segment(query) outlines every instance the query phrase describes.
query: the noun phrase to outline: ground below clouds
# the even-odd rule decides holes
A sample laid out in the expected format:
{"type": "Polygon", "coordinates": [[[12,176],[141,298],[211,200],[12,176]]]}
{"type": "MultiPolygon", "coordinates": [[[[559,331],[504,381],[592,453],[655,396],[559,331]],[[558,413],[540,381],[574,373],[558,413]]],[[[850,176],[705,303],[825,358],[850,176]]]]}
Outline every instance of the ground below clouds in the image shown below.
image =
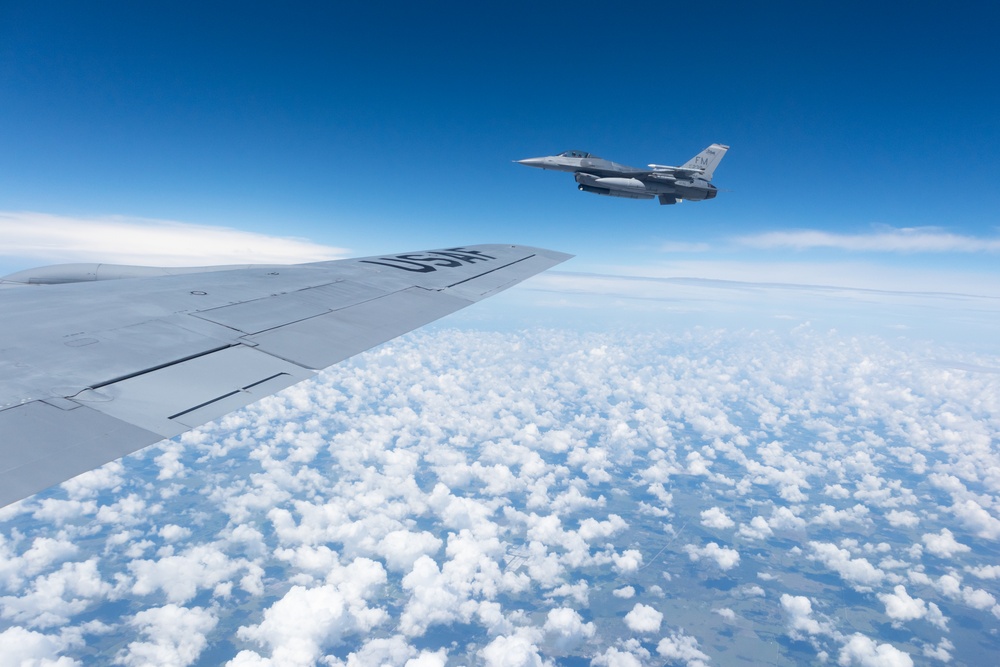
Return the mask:
{"type": "Polygon", "coordinates": [[[532,665],[787,664],[824,660],[841,665],[983,664],[1000,651],[1000,376],[975,369],[1000,367],[1000,362],[903,342],[817,332],[805,327],[780,337],[768,332],[694,329],[682,334],[528,331],[517,333],[441,330],[411,334],[198,431],[117,462],[0,512],[0,664],[248,665],[532,665]]]}

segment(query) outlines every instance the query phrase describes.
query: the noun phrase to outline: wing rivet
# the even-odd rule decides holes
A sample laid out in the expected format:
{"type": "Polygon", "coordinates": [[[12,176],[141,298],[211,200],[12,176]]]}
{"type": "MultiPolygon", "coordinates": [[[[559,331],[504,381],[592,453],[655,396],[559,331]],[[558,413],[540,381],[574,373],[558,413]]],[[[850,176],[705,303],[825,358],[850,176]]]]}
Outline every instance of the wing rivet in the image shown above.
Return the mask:
{"type": "Polygon", "coordinates": [[[190,294],[195,295],[207,295],[207,292],[203,291],[195,290],[196,291],[191,291],[190,294]]]}

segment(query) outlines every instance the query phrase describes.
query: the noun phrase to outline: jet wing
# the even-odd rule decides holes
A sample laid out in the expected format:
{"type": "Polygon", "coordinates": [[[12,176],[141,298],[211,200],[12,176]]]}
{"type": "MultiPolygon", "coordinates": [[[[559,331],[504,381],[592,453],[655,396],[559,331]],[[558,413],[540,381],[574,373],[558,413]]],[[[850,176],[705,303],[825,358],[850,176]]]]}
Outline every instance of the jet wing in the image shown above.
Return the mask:
{"type": "Polygon", "coordinates": [[[484,245],[308,264],[215,270],[199,273],[0,288],[0,308],[5,320],[0,332],[0,507],[161,440],[170,438],[316,375],[319,370],[488,297],[571,257],[562,253],[524,246],[484,245]]]}

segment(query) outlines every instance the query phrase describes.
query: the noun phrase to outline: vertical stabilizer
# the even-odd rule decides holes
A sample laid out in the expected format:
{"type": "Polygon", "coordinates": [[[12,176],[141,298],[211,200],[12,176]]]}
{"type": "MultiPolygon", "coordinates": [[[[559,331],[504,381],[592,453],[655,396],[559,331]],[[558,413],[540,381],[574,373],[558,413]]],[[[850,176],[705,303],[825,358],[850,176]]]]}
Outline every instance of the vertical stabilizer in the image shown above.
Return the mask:
{"type": "Polygon", "coordinates": [[[715,169],[721,161],[730,147],[720,144],[713,144],[681,166],[682,169],[697,169],[703,171],[702,176],[705,180],[711,180],[715,169]]]}

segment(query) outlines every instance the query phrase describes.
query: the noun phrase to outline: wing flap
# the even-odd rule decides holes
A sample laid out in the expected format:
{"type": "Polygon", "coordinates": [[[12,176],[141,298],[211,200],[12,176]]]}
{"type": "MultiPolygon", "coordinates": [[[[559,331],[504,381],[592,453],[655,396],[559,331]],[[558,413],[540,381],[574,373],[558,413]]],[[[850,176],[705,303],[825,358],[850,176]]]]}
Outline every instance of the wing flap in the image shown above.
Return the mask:
{"type": "Polygon", "coordinates": [[[0,411],[0,433],[3,439],[3,455],[0,459],[0,506],[3,506],[161,440],[163,436],[74,403],[73,409],[65,409],[40,400],[0,411]]]}
{"type": "Polygon", "coordinates": [[[311,369],[322,369],[469,305],[471,301],[446,294],[440,291],[412,287],[327,314],[247,337],[259,350],[311,369]]]}
{"type": "Polygon", "coordinates": [[[311,371],[240,344],[79,393],[72,400],[112,417],[166,437],[172,437],[258,400],[268,395],[312,376],[311,371]]]}

